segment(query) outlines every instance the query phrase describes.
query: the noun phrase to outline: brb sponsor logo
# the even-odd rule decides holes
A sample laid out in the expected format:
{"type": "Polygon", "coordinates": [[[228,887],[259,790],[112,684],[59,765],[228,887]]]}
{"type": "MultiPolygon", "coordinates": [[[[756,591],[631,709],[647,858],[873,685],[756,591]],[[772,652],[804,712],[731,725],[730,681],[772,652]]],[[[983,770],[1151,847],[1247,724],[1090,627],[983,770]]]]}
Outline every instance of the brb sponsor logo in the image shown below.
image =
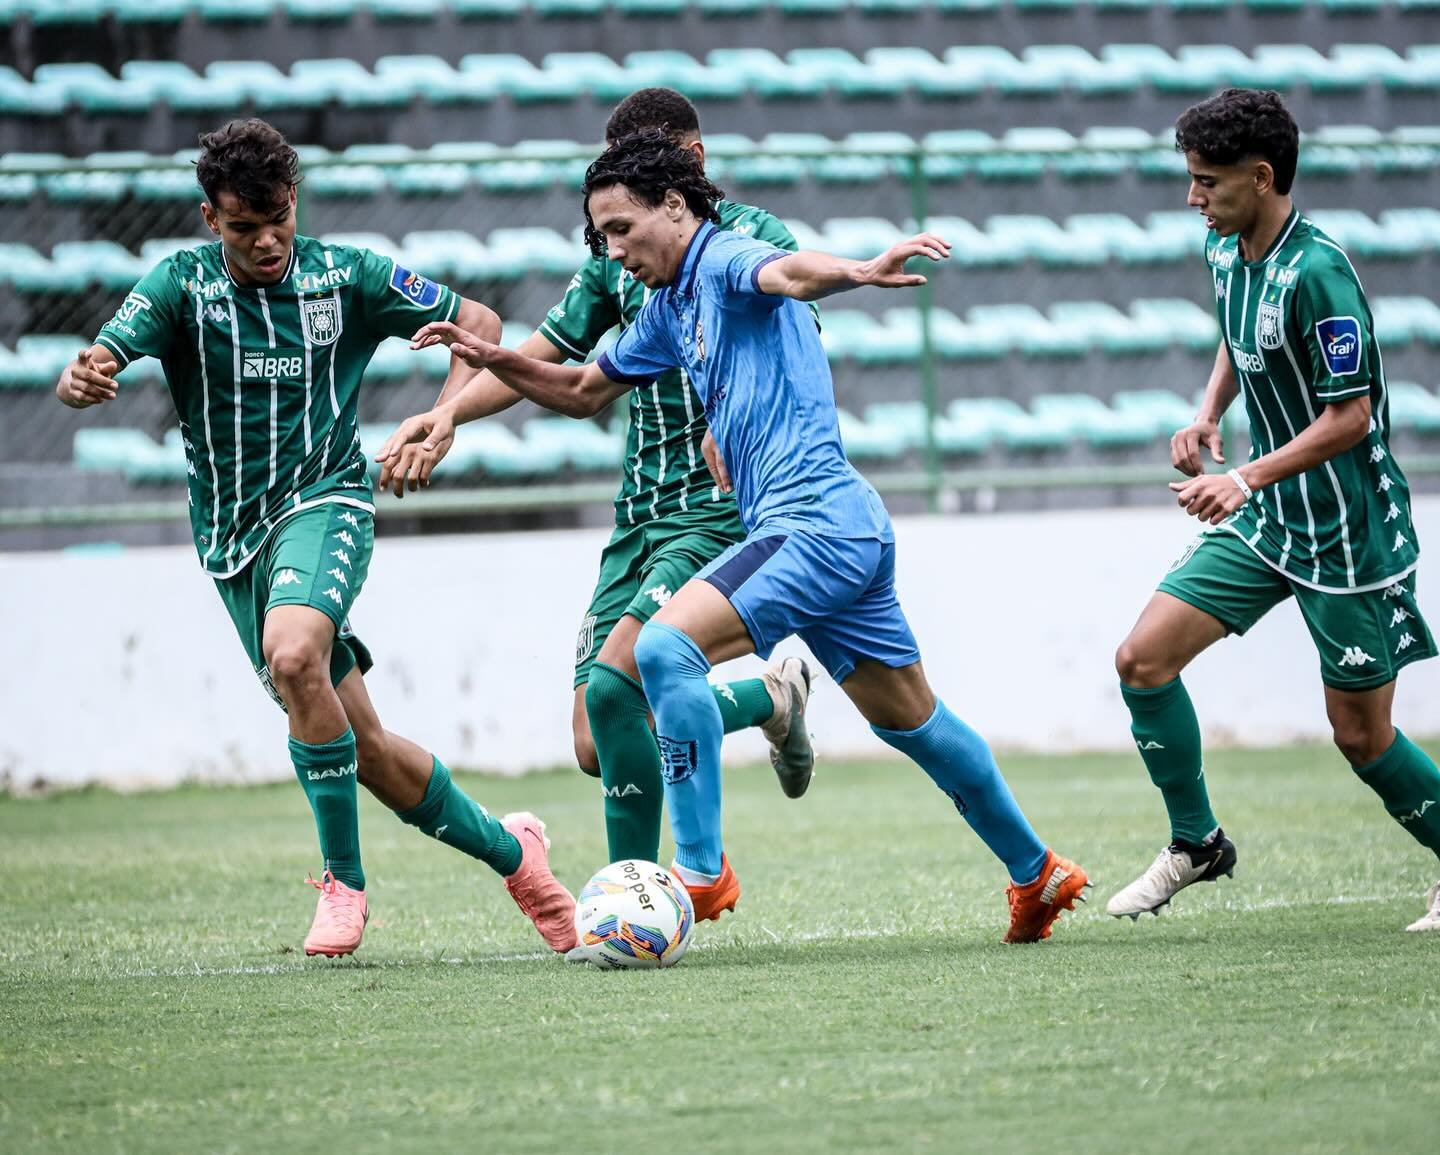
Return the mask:
{"type": "Polygon", "coordinates": [[[1327,370],[1333,376],[1352,375],[1359,371],[1361,356],[1360,326],[1357,318],[1350,316],[1336,316],[1319,321],[1316,326],[1316,335],[1327,370]]]}
{"type": "Polygon", "coordinates": [[[1256,353],[1237,346],[1231,346],[1236,366],[1240,371],[1250,373],[1264,373],[1265,367],[1263,357],[1256,353]]]}
{"type": "Polygon", "coordinates": [[[298,380],[304,376],[304,356],[300,349],[278,349],[242,350],[242,379],[280,380],[298,380]]]}

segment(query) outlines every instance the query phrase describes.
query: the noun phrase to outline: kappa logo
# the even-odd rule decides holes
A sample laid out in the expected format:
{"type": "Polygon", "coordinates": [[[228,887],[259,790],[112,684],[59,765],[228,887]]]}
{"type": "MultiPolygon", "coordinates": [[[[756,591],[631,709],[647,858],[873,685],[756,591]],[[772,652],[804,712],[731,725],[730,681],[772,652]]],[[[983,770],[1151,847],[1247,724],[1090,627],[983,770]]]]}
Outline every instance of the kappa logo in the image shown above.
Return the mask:
{"type": "Polygon", "coordinates": [[[299,585],[303,584],[301,578],[297,575],[293,569],[286,568],[280,571],[277,575],[272,585],[272,589],[276,589],[291,585],[299,585]]]}
{"type": "Polygon", "coordinates": [[[1406,620],[1410,620],[1414,617],[1403,606],[1395,608],[1390,625],[1393,628],[1406,620]]]}
{"type": "Polygon", "coordinates": [[[336,578],[337,581],[348,589],[348,580],[344,572],[337,567],[327,570],[328,574],[336,578]]]}
{"type": "Polygon", "coordinates": [[[278,379],[299,380],[304,374],[304,357],[301,350],[242,350],[242,379],[278,379]]]}
{"type": "Polygon", "coordinates": [[[333,536],[341,541],[346,546],[353,549],[355,546],[355,541],[347,531],[343,530],[336,532],[333,536]]]}
{"type": "Polygon", "coordinates": [[[343,604],[343,596],[338,589],[333,586],[324,591],[323,596],[329,597],[338,605],[343,604]]]}
{"type": "Polygon", "coordinates": [[[1401,582],[1397,582],[1386,588],[1382,597],[1385,598],[1397,598],[1403,596],[1407,591],[1405,585],[1401,582]]]}
{"type": "Polygon", "coordinates": [[[1257,314],[1257,342],[1261,348],[1273,350],[1281,348],[1283,344],[1283,317],[1279,305],[1262,301],[1257,314]]]}
{"type": "Polygon", "coordinates": [[[439,840],[447,829],[449,824],[445,824],[438,827],[432,832],[432,836],[438,840],[439,840]]]}
{"type": "Polygon", "coordinates": [[[642,795],[643,791],[633,783],[627,783],[623,787],[619,786],[608,787],[602,786],[602,796],[612,798],[621,798],[636,795],[642,795]]]}
{"type": "Polygon", "coordinates": [[[338,779],[356,775],[357,764],[353,762],[346,765],[326,768],[319,770],[307,770],[307,779],[311,781],[318,781],[328,779],[338,779]]]}
{"type": "Polygon", "coordinates": [[[1409,544],[1409,539],[1397,530],[1392,548],[1392,553],[1398,552],[1405,545],[1409,544]]]}
{"type": "Polygon", "coordinates": [[[338,517],[339,520],[345,522],[357,530],[359,529],[359,523],[357,518],[353,514],[346,512],[341,512],[338,517]]]}
{"type": "Polygon", "coordinates": [[[349,569],[353,568],[349,555],[343,550],[337,549],[332,551],[330,556],[334,557],[343,563],[349,569]]]}
{"type": "Polygon", "coordinates": [[[1371,464],[1377,464],[1384,459],[1387,455],[1384,449],[1381,445],[1376,444],[1372,448],[1370,453],[1368,459],[1371,464]]]}
{"type": "Polygon", "coordinates": [[[1408,649],[1417,642],[1416,637],[1407,631],[1399,638],[1395,651],[1397,655],[1408,649]]]}
{"type": "Polygon", "coordinates": [[[343,329],[342,314],[338,297],[329,296],[311,300],[303,300],[300,304],[302,327],[306,338],[312,345],[325,346],[333,344],[339,337],[343,329]]]}
{"type": "Polygon", "coordinates": [[[229,311],[218,304],[211,303],[206,310],[206,314],[212,322],[221,325],[228,325],[230,321],[230,316],[229,311]]]}
{"type": "Polygon", "coordinates": [[[1420,805],[1407,813],[1395,814],[1397,821],[1404,825],[1422,819],[1428,809],[1437,804],[1435,800],[1424,800],[1420,805]]]}
{"type": "Polygon", "coordinates": [[[733,705],[738,707],[738,699],[732,687],[727,683],[721,683],[714,685],[715,692],[719,694],[733,705]]]}
{"type": "Polygon", "coordinates": [[[660,607],[664,607],[671,599],[673,595],[668,589],[665,584],[660,583],[644,591],[645,595],[649,597],[660,607]]]}
{"type": "MultiPolygon", "coordinates": [[[[1398,518],[1401,512],[1400,508],[1392,501],[1389,505],[1383,521],[1387,523],[1398,518]]],[[[1386,596],[1390,596],[1388,590],[1386,596]]]]}
{"type": "Polygon", "coordinates": [[[1344,648],[1337,664],[1343,667],[1358,667],[1377,660],[1366,652],[1359,646],[1350,646],[1344,648]]]}

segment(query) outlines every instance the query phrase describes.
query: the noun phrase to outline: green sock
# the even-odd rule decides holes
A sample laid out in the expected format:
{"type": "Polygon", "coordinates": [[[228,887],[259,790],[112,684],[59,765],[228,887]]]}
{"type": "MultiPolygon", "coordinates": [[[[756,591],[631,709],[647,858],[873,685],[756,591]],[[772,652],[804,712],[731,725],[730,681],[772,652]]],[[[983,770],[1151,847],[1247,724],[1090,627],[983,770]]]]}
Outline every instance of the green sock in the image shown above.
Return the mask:
{"type": "Polygon", "coordinates": [[[1420,844],[1440,856],[1440,773],[1434,761],[1397,729],[1395,740],[1382,756],[1368,765],[1354,768],[1356,774],[1379,796],[1387,811],[1420,844]]]}
{"type": "Polygon", "coordinates": [[[659,748],[649,722],[647,703],[640,683],[614,667],[596,661],[589,677],[585,700],[593,741],[597,752],[604,795],[604,810],[610,862],[632,857],[654,862],[658,857],[663,797],[663,786],[659,748]]]}
{"type": "Polygon", "coordinates": [[[1170,821],[1172,839],[1198,847],[1218,825],[1210,806],[1203,774],[1201,739],[1196,713],[1180,677],[1162,686],[1144,689],[1121,685],[1122,696],[1132,715],[1132,733],[1151,778],[1162,793],[1170,821]]]}
{"type": "Polygon", "coordinates": [[[713,684],[711,688],[721,713],[724,733],[731,733],[760,725],[769,720],[774,710],[774,704],[763,680],[758,677],[726,683],[713,684]]]}
{"type": "Polygon", "coordinates": [[[354,889],[364,889],[365,883],[359,848],[355,737],[348,727],[340,736],[325,744],[311,745],[290,736],[289,748],[296,774],[308,798],[315,820],[325,867],[337,880],[354,889]]]}
{"type": "Polygon", "coordinates": [[[411,810],[395,812],[401,820],[438,840],[488,864],[502,876],[512,875],[521,863],[522,850],[517,839],[481,806],[453,783],[449,770],[435,757],[432,770],[423,800],[411,810]]]}

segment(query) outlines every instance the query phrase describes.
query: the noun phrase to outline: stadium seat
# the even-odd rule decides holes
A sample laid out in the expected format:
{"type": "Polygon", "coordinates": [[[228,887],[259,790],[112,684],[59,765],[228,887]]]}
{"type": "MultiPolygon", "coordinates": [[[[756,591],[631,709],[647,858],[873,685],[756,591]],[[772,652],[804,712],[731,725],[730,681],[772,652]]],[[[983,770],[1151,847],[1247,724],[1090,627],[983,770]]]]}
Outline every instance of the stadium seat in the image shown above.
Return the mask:
{"type": "Polygon", "coordinates": [[[482,71],[458,72],[440,57],[429,55],[391,55],[378,58],[375,64],[375,75],[386,83],[428,103],[442,106],[455,103],[484,103],[492,101],[499,95],[500,87],[496,79],[482,71]]]}
{"type": "Polygon", "coordinates": [[[502,92],[518,103],[530,103],[574,100],[584,88],[578,78],[535,68],[524,56],[508,53],[471,54],[460,58],[460,71],[462,75],[487,77],[494,81],[502,92]]]}
{"type": "Polygon", "coordinates": [[[561,417],[531,418],[522,425],[523,442],[526,449],[542,459],[558,456],[561,462],[580,470],[613,470],[623,457],[624,447],[623,438],[607,431],[595,422],[561,417]]]}
{"type": "Polygon", "coordinates": [[[840,434],[848,457],[856,461],[894,460],[903,456],[907,449],[907,440],[901,432],[891,427],[870,424],[841,407],[837,414],[840,434]]]}
{"type": "Polygon", "coordinates": [[[1397,430],[1408,430],[1427,435],[1440,433],[1440,397],[1416,383],[1403,381],[1390,381],[1387,385],[1391,426],[1397,430]]]}
{"type": "Polygon", "coordinates": [[[1135,301],[1131,306],[1130,313],[1142,322],[1154,322],[1165,326],[1169,331],[1173,342],[1193,352],[1202,354],[1215,352],[1219,342],[1219,328],[1214,314],[1185,299],[1158,298],[1135,301]]]}
{"type": "Polygon", "coordinates": [[[1064,449],[1074,437],[1068,423],[1053,416],[1039,416],[1028,413],[1010,398],[974,398],[954,400],[947,409],[947,417],[963,426],[990,436],[1007,450],[1019,453],[1044,452],[1064,449]]]}
{"type": "Polygon", "coordinates": [[[352,59],[306,59],[296,61],[289,70],[292,83],[307,92],[319,91],[327,101],[336,101],[346,108],[400,107],[410,102],[413,90],[406,78],[390,74],[371,73],[352,59]]]}
{"type": "Polygon", "coordinates": [[[950,67],[924,48],[914,47],[876,47],[866,51],[864,57],[867,68],[894,91],[910,88],[924,96],[934,98],[974,96],[984,90],[984,81],[979,75],[950,67]]]}
{"type": "Polygon", "coordinates": [[[1106,245],[1102,237],[1068,233],[1049,218],[1032,215],[1003,214],[990,217],[986,223],[986,233],[1002,243],[1008,240],[1019,245],[1026,256],[1043,264],[1058,266],[1091,266],[1103,264],[1106,258],[1106,245]]]}
{"type": "Polygon", "coordinates": [[[34,69],[33,80],[35,86],[58,94],[63,103],[77,106],[88,111],[109,113],[146,111],[151,101],[149,95],[142,89],[110,74],[97,64],[85,63],[52,63],[39,65],[34,69]]]}
{"type": "Polygon", "coordinates": [[[1099,398],[1087,394],[1039,394],[1032,400],[1031,409],[1035,416],[1065,423],[1073,435],[1097,449],[1127,448],[1149,444],[1155,439],[1153,421],[1143,415],[1109,409],[1099,398]]]}
{"type": "Polygon", "coordinates": [[[804,73],[790,67],[770,50],[762,48],[719,48],[708,51],[705,62],[713,71],[741,77],[747,88],[766,98],[802,98],[822,96],[827,87],[826,81],[813,71],[804,73]]]}
{"type": "Polygon", "coordinates": [[[706,66],[685,52],[673,50],[649,50],[629,53],[624,58],[627,82],[631,91],[646,87],[673,87],[697,100],[726,100],[738,98],[744,94],[746,83],[742,76],[706,66]]]}
{"type": "Polygon", "coordinates": [[[1048,312],[1052,324],[1067,332],[1085,334],[1089,347],[1101,349],[1107,356],[1118,357],[1162,352],[1171,345],[1171,336],[1167,327],[1152,319],[1142,320],[1126,315],[1108,303],[1096,301],[1058,302],[1050,306],[1048,312]]]}
{"type": "Polygon", "coordinates": [[[1118,412],[1138,415],[1148,420],[1155,435],[1167,437],[1194,422],[1196,409],[1194,404],[1177,394],[1161,389],[1118,391],[1111,398],[1113,408],[1118,412]]]}

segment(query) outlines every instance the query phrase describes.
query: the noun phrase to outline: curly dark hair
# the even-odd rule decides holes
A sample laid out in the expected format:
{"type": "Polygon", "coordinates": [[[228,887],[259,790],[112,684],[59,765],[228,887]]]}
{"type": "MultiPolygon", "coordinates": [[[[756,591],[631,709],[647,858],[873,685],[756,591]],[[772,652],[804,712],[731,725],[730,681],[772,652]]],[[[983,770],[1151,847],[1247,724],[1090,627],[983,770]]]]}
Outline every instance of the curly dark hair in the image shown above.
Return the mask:
{"type": "Polygon", "coordinates": [[[654,128],[666,128],[676,143],[682,143],[687,137],[698,134],[700,130],[699,115],[693,103],[677,90],[664,87],[651,87],[638,90],[619,103],[610,115],[605,128],[605,140],[609,143],[636,132],[654,128]]]}
{"type": "Polygon", "coordinates": [[[714,205],[725,193],[705,177],[699,158],[692,149],[674,143],[665,129],[652,128],[624,136],[617,140],[588,168],[582,188],[585,221],[585,241],[597,258],[603,258],[606,252],[605,237],[595,226],[589,208],[591,193],[616,185],[623,185],[637,204],[652,208],[660,206],[669,190],[675,190],[683,196],[690,211],[700,220],[720,221],[714,205]]]}
{"type": "Polygon", "coordinates": [[[1270,164],[1275,174],[1275,190],[1282,195],[1289,194],[1295,176],[1299,147],[1299,128],[1276,91],[1231,88],[1185,111],[1176,122],[1176,149],[1183,153],[1193,152],[1215,165],[1231,165],[1250,157],[1260,157],[1270,164]]]}
{"type": "Polygon", "coordinates": [[[199,135],[200,155],[197,161],[197,179],[212,207],[216,206],[219,192],[232,192],[243,208],[262,212],[279,206],[288,199],[290,189],[301,183],[298,155],[279,131],[262,119],[232,120],[216,131],[199,135]]]}

